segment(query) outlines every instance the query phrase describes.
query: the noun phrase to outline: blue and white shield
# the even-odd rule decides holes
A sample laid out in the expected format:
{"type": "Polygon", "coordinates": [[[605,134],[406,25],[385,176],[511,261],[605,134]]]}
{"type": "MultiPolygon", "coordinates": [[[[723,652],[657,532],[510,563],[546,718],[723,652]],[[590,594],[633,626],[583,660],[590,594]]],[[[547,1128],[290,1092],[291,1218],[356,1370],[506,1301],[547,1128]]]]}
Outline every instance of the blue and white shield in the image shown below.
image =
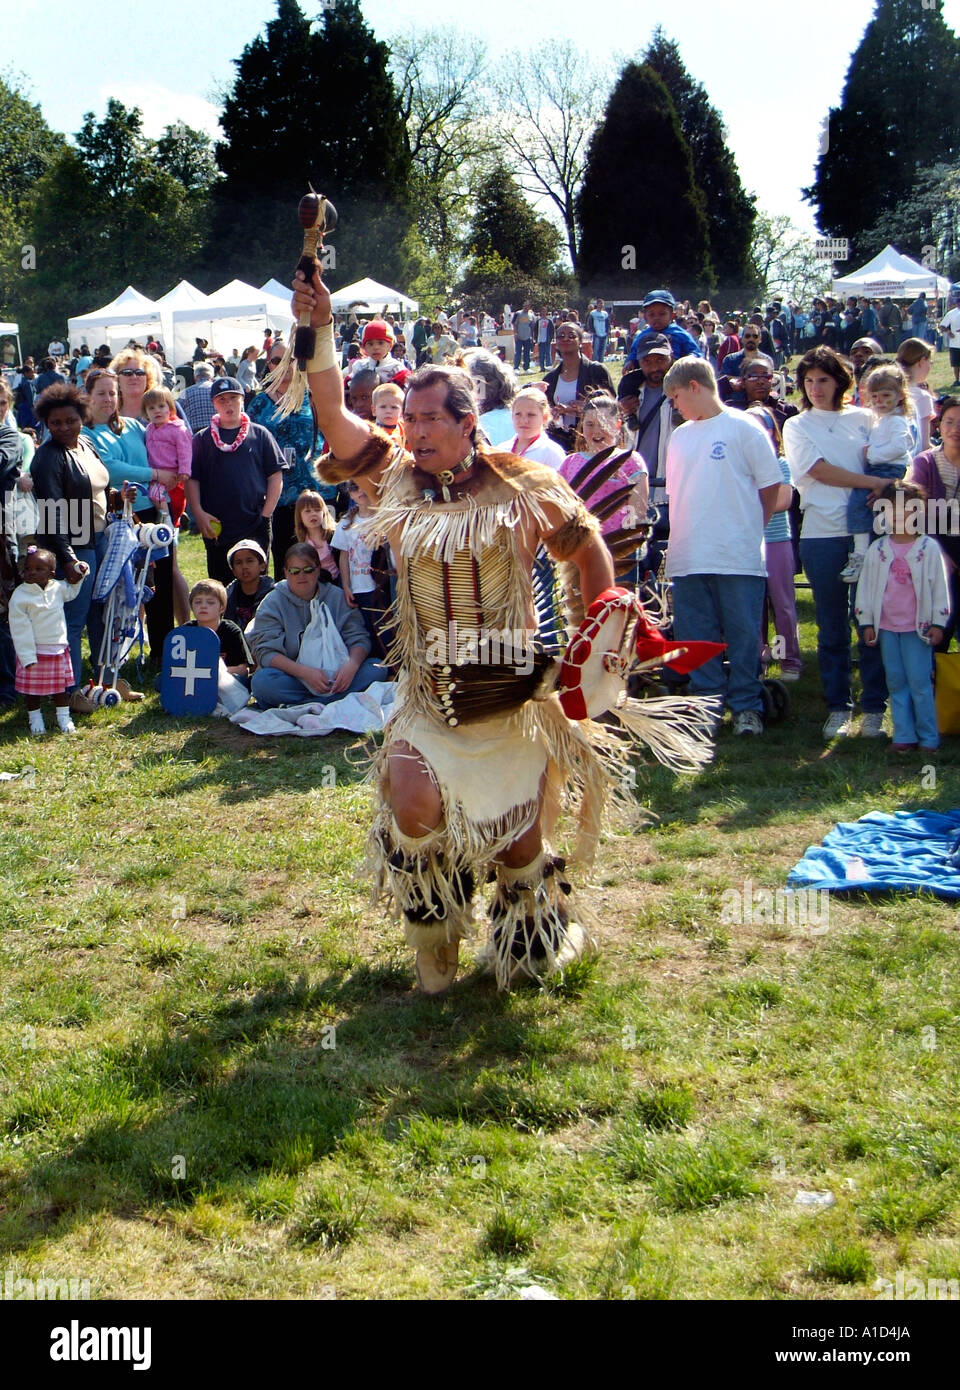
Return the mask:
{"type": "Polygon", "coordinates": [[[165,711],[173,715],[210,715],[218,702],[218,684],[220,653],[220,644],[217,635],[208,629],[197,626],[182,626],[172,630],[164,640],[162,658],[161,689],[161,703],[165,711]]]}

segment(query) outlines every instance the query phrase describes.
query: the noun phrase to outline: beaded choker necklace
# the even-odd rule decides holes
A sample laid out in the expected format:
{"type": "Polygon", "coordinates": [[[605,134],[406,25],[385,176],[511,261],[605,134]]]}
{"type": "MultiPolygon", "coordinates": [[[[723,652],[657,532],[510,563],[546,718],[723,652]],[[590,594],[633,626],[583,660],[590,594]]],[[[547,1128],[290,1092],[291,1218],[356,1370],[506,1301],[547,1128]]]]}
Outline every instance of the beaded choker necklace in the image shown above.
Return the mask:
{"type": "MultiPolygon", "coordinates": [[[[449,502],[454,500],[449,489],[459,480],[463,480],[464,475],[469,473],[475,463],[475,454],[472,450],[467,457],[451,469],[445,469],[434,475],[429,475],[432,481],[440,485],[440,492],[443,502],[449,502]]],[[[423,488],[422,493],[425,500],[436,500],[437,494],[435,489],[423,488]]]]}

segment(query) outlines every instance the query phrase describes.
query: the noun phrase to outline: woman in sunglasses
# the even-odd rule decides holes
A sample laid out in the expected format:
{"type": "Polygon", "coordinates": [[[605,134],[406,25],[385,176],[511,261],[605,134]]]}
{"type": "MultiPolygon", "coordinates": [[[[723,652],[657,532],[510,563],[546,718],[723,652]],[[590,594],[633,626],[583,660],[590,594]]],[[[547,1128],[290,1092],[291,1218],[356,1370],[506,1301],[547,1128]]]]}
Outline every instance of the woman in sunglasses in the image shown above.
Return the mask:
{"type": "Polygon", "coordinates": [[[369,657],[370,641],[361,611],[349,606],[342,589],[320,579],[327,579],[312,543],[297,542],[286,551],[283,580],[262,601],[246,636],[258,668],[253,677],[252,692],[260,707],[288,706],[310,702],[329,703],[348,693],[364,690],[374,682],[390,680],[390,672],[369,657]],[[346,651],[338,666],[327,671],[300,659],[302,639],[314,616],[311,606],[315,598],[326,608],[346,651]]]}
{"type": "MultiPolygon", "coordinates": [[[[305,398],[298,412],[281,418],[280,403],[293,378],[293,359],[282,379],[274,379],[273,374],[279,369],[285,354],[285,344],[274,342],[267,359],[268,373],[263,389],[252,395],[245,408],[250,421],[263,426],[275,439],[284,459],[282,487],[278,503],[273,513],[271,546],[275,579],[283,579],[284,555],[295,539],[295,508],[298,497],[305,491],[319,490],[324,499],[332,504],[336,497],[336,488],[319,484],[311,463],[314,452],[314,422],[309,396],[305,398]]],[[[318,437],[318,453],[322,451],[324,441],[318,437]]]]}

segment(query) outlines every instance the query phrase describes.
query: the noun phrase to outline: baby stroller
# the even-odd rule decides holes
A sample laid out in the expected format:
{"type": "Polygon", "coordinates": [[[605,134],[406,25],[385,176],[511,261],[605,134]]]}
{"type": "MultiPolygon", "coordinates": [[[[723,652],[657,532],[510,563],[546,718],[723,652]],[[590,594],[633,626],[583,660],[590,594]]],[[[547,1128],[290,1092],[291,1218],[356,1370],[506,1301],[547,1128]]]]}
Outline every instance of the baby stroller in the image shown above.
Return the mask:
{"type": "Polygon", "coordinates": [[[151,561],[162,556],[174,539],[173,527],[167,522],[137,524],[131,503],[125,501],[122,515],[113,519],[108,529],[106,553],[96,575],[93,592],[94,602],[103,602],[103,636],[97,663],[99,674],[94,677],[84,692],[93,704],[109,708],[118,705],[122,698],[116,684],[120,668],[138,637],[143,640],[140,606],[154,596],[146,584],[151,561]]]}

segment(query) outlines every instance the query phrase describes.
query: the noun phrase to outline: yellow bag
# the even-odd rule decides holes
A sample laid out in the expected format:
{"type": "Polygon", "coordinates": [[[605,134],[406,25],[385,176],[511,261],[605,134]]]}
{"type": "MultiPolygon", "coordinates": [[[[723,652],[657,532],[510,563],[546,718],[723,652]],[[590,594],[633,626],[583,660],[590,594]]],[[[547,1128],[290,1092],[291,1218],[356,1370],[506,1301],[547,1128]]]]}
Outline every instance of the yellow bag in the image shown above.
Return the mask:
{"type": "Polygon", "coordinates": [[[960,734],[960,652],[954,653],[936,653],[936,668],[935,703],[938,727],[941,734],[960,734]]]}

